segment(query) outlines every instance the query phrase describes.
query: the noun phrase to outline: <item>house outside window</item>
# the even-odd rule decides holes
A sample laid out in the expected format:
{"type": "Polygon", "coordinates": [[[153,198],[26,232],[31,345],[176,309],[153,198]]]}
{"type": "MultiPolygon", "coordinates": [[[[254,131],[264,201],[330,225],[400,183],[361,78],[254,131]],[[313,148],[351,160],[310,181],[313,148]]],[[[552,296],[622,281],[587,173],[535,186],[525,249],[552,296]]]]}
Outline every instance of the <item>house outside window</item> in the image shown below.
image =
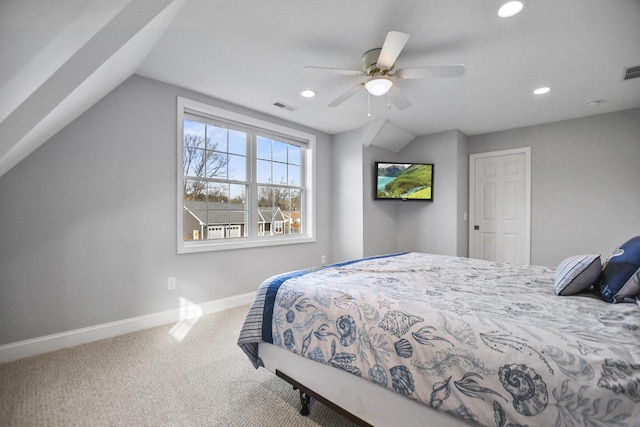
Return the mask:
{"type": "Polygon", "coordinates": [[[179,97],[178,102],[178,253],[184,253],[315,241],[314,225],[313,160],[316,136],[179,97]]]}

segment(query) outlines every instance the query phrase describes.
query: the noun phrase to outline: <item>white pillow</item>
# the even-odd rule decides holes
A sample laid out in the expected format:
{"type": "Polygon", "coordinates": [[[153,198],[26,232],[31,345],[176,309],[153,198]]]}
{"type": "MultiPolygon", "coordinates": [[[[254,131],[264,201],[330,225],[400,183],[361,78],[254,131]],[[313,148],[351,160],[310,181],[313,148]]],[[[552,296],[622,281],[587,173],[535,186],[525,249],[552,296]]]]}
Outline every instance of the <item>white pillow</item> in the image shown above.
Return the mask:
{"type": "Polygon", "coordinates": [[[600,255],[592,254],[587,255],[581,255],[569,257],[560,263],[556,271],[555,281],[554,285],[556,294],[565,296],[576,294],[585,290],[596,283],[602,271],[601,264],[600,255]]]}

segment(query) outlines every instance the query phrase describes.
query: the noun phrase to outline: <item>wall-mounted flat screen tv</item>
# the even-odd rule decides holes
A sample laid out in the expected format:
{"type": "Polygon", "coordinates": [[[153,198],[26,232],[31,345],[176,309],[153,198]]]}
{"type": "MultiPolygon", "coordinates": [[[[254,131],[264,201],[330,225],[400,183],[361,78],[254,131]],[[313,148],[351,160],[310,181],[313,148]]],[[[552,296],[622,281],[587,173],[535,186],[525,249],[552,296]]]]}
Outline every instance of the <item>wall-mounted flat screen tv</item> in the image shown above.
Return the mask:
{"type": "Polygon", "coordinates": [[[378,162],[375,162],[376,189],[375,200],[400,200],[423,201],[433,201],[433,183],[434,165],[427,163],[378,162]]]}

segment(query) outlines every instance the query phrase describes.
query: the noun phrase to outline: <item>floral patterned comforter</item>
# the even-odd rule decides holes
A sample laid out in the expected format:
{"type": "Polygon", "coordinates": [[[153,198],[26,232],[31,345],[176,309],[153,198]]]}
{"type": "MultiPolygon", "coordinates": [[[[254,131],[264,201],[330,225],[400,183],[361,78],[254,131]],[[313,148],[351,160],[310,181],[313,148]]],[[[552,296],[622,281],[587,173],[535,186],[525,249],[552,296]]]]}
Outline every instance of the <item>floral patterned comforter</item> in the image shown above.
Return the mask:
{"type": "Polygon", "coordinates": [[[257,345],[260,341],[271,342],[309,359],[347,371],[442,411],[489,426],[640,426],[640,307],[636,304],[609,304],[588,293],[565,298],[554,294],[554,270],[546,267],[505,265],[480,260],[416,253],[408,253],[359,260],[275,276],[262,284],[248,315],[238,343],[257,367],[257,345]]]}

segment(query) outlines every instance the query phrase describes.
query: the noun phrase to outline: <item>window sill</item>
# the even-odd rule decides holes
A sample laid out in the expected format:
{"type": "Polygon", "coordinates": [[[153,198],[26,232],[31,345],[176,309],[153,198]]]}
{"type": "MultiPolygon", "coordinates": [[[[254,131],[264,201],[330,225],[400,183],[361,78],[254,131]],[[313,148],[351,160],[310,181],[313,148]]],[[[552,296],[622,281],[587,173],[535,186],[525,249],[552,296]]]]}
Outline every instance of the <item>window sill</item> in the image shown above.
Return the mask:
{"type": "Polygon", "coordinates": [[[262,247],[269,247],[283,245],[287,245],[307,243],[312,243],[316,241],[315,237],[299,236],[301,237],[264,237],[257,239],[246,239],[242,238],[236,239],[226,239],[218,241],[186,241],[178,245],[178,254],[195,253],[215,251],[253,248],[262,247]]]}

